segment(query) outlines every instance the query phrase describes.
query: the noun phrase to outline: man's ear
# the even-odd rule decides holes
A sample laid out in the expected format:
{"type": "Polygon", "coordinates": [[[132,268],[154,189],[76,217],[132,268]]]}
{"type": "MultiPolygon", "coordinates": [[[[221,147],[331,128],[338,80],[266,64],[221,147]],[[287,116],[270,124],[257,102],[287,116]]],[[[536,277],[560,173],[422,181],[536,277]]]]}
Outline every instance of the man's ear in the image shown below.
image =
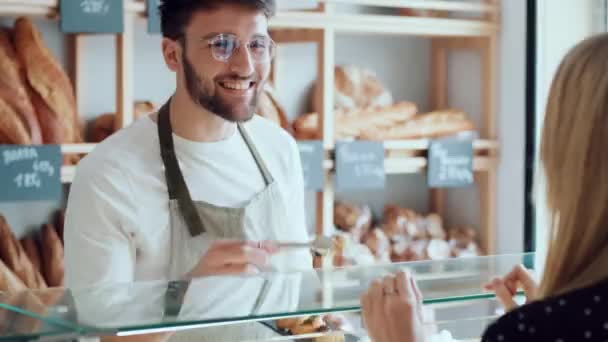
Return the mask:
{"type": "Polygon", "coordinates": [[[179,41],[166,38],[162,38],[162,51],[165,62],[167,66],[171,71],[176,72],[178,71],[180,58],[181,48],[179,41]]]}

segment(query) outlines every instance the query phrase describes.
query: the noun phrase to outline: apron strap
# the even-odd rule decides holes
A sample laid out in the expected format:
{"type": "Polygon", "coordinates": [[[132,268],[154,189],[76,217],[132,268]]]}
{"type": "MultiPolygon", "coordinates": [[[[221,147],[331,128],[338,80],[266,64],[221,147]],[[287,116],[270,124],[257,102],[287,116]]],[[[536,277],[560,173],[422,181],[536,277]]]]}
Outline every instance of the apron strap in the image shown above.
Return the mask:
{"type": "Polygon", "coordinates": [[[274,180],[264,161],[252,140],[245,127],[242,123],[238,123],[237,125],[240,132],[256,163],[261,172],[265,182],[266,186],[267,186],[274,182],[274,180]]]}
{"type": "Polygon", "coordinates": [[[206,230],[198,213],[182,174],[175,152],[169,112],[169,101],[161,107],[158,113],[158,130],[160,145],[161,156],[165,167],[165,176],[170,200],[177,200],[184,220],[189,230],[191,236],[197,236],[205,232],[206,230]]]}

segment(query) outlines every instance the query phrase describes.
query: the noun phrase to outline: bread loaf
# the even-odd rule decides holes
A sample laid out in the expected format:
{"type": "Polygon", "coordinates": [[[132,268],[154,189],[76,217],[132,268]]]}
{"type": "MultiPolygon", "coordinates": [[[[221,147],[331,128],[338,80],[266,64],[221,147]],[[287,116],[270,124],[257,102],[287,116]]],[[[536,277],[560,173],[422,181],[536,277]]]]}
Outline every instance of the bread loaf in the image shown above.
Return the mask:
{"type": "MultiPolygon", "coordinates": [[[[417,107],[415,103],[403,101],[390,106],[380,107],[369,107],[352,110],[338,109],[334,110],[335,125],[335,133],[336,139],[355,139],[360,137],[361,133],[366,130],[377,132],[381,132],[394,126],[403,124],[414,117],[417,111],[417,107]]],[[[296,138],[306,137],[310,139],[319,139],[319,117],[317,113],[308,113],[297,118],[294,122],[294,127],[296,138]]]]}
{"type": "Polygon", "coordinates": [[[442,110],[419,115],[403,124],[382,130],[371,128],[364,129],[361,133],[360,138],[367,140],[398,140],[407,139],[434,138],[451,135],[466,131],[472,131],[476,128],[464,112],[456,110],[442,110]]]}
{"type": "Polygon", "coordinates": [[[29,289],[43,289],[47,287],[41,276],[37,271],[14,234],[13,233],[4,217],[0,214],[0,257],[4,262],[23,282],[29,289]]]}
{"type": "Polygon", "coordinates": [[[264,89],[259,99],[256,112],[257,114],[274,122],[285,130],[292,131],[287,118],[285,111],[279,102],[274,88],[271,84],[267,82],[264,87],[264,89]]]}
{"type": "MultiPolygon", "coordinates": [[[[112,113],[107,113],[97,117],[93,126],[91,141],[97,143],[101,142],[111,135],[116,132],[116,114],[112,113]]],[[[134,103],[134,119],[136,120],[157,110],[157,108],[155,104],[149,101],[138,101],[134,103]]]]}
{"type": "Polygon", "coordinates": [[[64,241],[64,226],[65,216],[65,212],[62,208],[62,210],[58,210],[55,214],[53,221],[54,226],[57,231],[57,233],[63,245],[64,241]]]}
{"type": "Polygon", "coordinates": [[[42,228],[41,240],[42,252],[42,259],[44,274],[48,286],[53,287],[61,287],[64,283],[64,262],[63,264],[64,252],[63,247],[54,227],[50,224],[45,224],[42,228]]]}
{"type": "MultiPolygon", "coordinates": [[[[382,83],[374,72],[365,68],[353,65],[345,65],[341,66],[336,66],[334,71],[335,75],[335,85],[334,108],[355,109],[369,107],[387,106],[393,103],[392,95],[382,83]]],[[[322,110],[321,93],[316,88],[312,98],[312,110],[318,113],[322,110]]],[[[317,80],[315,88],[319,87],[321,80],[317,80]]]]}
{"type": "Polygon", "coordinates": [[[24,69],[19,61],[18,57],[12,42],[11,32],[5,29],[0,29],[0,98],[16,113],[26,129],[30,141],[34,144],[41,144],[42,140],[41,131],[35,111],[30,101],[26,86],[27,82],[24,69]]]}
{"type": "Polygon", "coordinates": [[[18,114],[13,107],[1,98],[0,99],[0,144],[31,144],[31,139],[26,127],[20,119],[18,114]]]}
{"type": "Polygon", "coordinates": [[[20,278],[0,259],[0,292],[17,293],[28,289],[20,278]]]}
{"type": "Polygon", "coordinates": [[[40,252],[38,244],[33,235],[28,235],[30,236],[25,237],[20,240],[20,243],[26,255],[31,262],[35,269],[39,274],[42,274],[42,264],[40,252]]]}
{"type": "Polygon", "coordinates": [[[32,99],[41,125],[43,139],[45,143],[69,143],[82,141],[76,110],[76,105],[73,87],[67,75],[44,43],[39,32],[28,18],[22,17],[15,21],[15,44],[18,55],[26,70],[27,79],[35,94],[39,96],[37,100],[32,99]]]}

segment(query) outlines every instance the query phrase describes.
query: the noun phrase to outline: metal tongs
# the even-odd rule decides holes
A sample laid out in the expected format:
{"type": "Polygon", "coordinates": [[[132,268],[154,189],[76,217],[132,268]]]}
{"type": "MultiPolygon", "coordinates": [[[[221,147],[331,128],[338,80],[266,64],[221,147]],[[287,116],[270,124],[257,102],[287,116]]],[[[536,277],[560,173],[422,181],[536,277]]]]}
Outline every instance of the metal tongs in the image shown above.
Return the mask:
{"type": "Polygon", "coordinates": [[[278,244],[278,247],[282,249],[285,248],[308,248],[313,251],[319,254],[323,255],[327,255],[331,251],[333,246],[333,242],[330,238],[323,236],[317,236],[315,239],[309,242],[283,242],[278,244]]]}

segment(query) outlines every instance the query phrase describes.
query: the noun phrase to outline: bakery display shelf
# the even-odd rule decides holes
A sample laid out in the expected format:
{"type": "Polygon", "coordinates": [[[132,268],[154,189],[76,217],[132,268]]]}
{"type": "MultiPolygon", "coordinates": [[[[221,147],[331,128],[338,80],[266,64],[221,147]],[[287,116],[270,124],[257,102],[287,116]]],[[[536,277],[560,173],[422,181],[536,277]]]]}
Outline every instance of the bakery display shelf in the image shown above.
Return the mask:
{"type": "MultiPolygon", "coordinates": [[[[35,305],[14,299],[24,294],[0,294],[0,303],[4,308],[67,327],[87,336],[112,335],[125,336],[221,326],[221,330],[230,325],[248,322],[267,322],[282,318],[313,316],[334,313],[355,313],[360,311],[359,299],[373,281],[384,275],[407,269],[415,276],[427,307],[445,310],[457,308],[438,305],[446,303],[471,307],[495,299],[493,293],[484,290],[483,285],[494,276],[504,274],[520,263],[533,269],[534,254],[529,253],[401,263],[314,270],[301,272],[267,273],[252,275],[205,277],[186,282],[180,281],[169,284],[164,281],[104,285],[74,289],[53,289],[24,292],[39,298],[46,298],[35,305]],[[172,296],[166,296],[169,285],[172,290],[172,296]],[[444,278],[436,276],[441,274],[452,275],[444,278]]],[[[460,309],[459,319],[476,318],[477,312],[460,309]]],[[[447,320],[436,312],[438,322],[447,320]]],[[[489,313],[485,310],[483,317],[489,313]]]]}

